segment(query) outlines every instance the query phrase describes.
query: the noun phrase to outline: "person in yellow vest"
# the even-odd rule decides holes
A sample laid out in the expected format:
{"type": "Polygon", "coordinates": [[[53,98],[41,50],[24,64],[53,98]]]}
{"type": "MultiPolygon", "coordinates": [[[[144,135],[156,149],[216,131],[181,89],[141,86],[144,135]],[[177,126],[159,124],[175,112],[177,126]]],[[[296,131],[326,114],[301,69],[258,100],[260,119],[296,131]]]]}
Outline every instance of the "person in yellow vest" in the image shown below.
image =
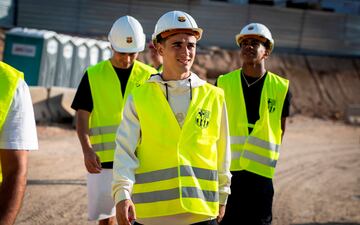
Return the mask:
{"type": "Polygon", "coordinates": [[[111,197],[111,190],[112,172],[115,144],[115,136],[117,128],[122,118],[122,112],[125,101],[131,90],[145,82],[151,75],[158,72],[154,69],[137,60],[138,52],[144,51],[145,41],[145,36],[141,24],[134,18],[130,16],[123,16],[114,22],[108,36],[113,52],[113,54],[111,58],[88,68],[80,83],[71,107],[77,111],[77,132],[83,151],[85,165],[88,172],[87,182],[88,192],[88,212],[89,220],[98,220],[100,224],[115,224],[115,207],[111,197]]]}
{"type": "Polygon", "coordinates": [[[166,13],[158,20],[152,37],[159,53],[163,57],[164,63],[163,72],[151,77],[146,83],[134,90],[128,98],[124,110],[124,117],[117,132],[112,193],[116,206],[116,216],[119,225],[129,225],[133,222],[148,225],[162,224],[181,225],[198,224],[216,224],[224,215],[227,198],[230,192],[230,151],[226,107],[222,90],[209,84],[190,71],[195,58],[197,41],[201,38],[202,31],[190,15],[181,11],[172,11],[166,13]]]}
{"type": "Polygon", "coordinates": [[[14,224],[22,203],[26,187],[27,176],[28,150],[38,150],[38,144],[37,135],[32,102],[28,86],[25,82],[23,73],[5,63],[0,61],[0,225],[10,225],[14,224]]]}
{"type": "Polygon", "coordinates": [[[276,164],[279,158],[279,150],[285,130],[286,118],[289,114],[290,100],[291,96],[288,90],[289,81],[265,69],[265,62],[274,48],[274,41],[269,29],[265,25],[258,23],[252,23],[245,26],[236,37],[236,41],[240,48],[240,56],[243,64],[241,68],[219,77],[216,85],[224,90],[229,118],[229,122],[232,158],[231,165],[232,179],[231,190],[232,194],[229,198],[227,209],[222,225],[236,224],[255,225],[269,225],[272,221],[272,203],[274,193],[272,179],[274,175],[276,164]]]}
{"type": "Polygon", "coordinates": [[[159,54],[152,41],[151,39],[148,44],[148,51],[149,59],[151,63],[150,66],[151,66],[157,69],[157,70],[160,74],[163,70],[163,57],[159,54]]]}

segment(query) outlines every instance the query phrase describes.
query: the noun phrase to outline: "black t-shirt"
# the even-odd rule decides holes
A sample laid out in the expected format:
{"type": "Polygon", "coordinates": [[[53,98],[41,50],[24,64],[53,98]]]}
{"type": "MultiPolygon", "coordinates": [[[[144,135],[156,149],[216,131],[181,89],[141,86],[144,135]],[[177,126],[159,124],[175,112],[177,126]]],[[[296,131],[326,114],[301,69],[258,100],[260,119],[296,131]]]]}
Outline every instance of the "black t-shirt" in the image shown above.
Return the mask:
{"type": "MultiPolygon", "coordinates": [[[[244,98],[245,100],[246,109],[247,113],[248,123],[253,124],[257,123],[256,122],[260,117],[259,113],[261,94],[264,82],[267,75],[267,72],[259,81],[258,78],[251,77],[244,74],[245,76],[240,75],[242,80],[241,80],[244,98]],[[248,88],[247,82],[251,85],[248,88]],[[245,80],[246,77],[246,82],[245,80]]],[[[290,113],[290,110],[291,94],[289,90],[288,91],[285,98],[283,107],[282,112],[282,117],[288,117],[290,113]]],[[[249,134],[252,130],[252,128],[249,128],[249,134]]]]}
{"type": "MultiPolygon", "coordinates": [[[[93,109],[93,102],[89,80],[87,70],[81,80],[76,93],[73,101],[71,107],[72,108],[77,111],[79,109],[87,111],[91,113],[93,109]]],[[[132,70],[132,65],[131,67],[127,69],[123,69],[117,68],[113,66],[114,69],[118,77],[121,84],[121,89],[122,93],[125,93],[126,85],[132,70]]],[[[102,168],[113,168],[113,162],[105,162],[107,163],[102,163],[102,168]]]]}
{"type": "MultiPolygon", "coordinates": [[[[267,75],[267,73],[260,79],[248,76],[245,75],[246,79],[246,81],[245,82],[244,76],[241,75],[241,80],[243,92],[246,108],[247,113],[248,123],[253,124],[255,124],[258,119],[260,118],[259,111],[261,95],[264,82],[267,75]],[[251,87],[248,87],[247,83],[249,83],[251,87]]],[[[290,104],[292,95],[291,94],[290,90],[288,90],[288,91],[285,98],[282,113],[282,117],[288,117],[290,113],[290,104]]],[[[249,128],[249,134],[252,130],[252,128],[249,128]]]]}

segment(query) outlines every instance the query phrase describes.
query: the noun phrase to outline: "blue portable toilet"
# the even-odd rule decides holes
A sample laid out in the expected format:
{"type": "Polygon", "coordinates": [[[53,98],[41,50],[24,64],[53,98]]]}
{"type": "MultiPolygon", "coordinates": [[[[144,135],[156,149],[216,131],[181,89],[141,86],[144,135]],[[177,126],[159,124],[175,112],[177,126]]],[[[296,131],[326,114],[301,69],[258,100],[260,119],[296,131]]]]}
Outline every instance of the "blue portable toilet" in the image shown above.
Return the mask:
{"type": "Polygon", "coordinates": [[[71,74],[73,57],[74,46],[73,45],[70,41],[71,40],[71,36],[61,34],[57,34],[55,38],[58,40],[59,44],[59,48],[58,52],[57,61],[56,73],[55,78],[53,84],[55,86],[65,87],[69,87],[70,85],[71,74]]]}
{"type": "Polygon", "coordinates": [[[111,58],[112,54],[112,51],[110,43],[106,41],[99,40],[97,43],[97,44],[99,47],[99,61],[107,60],[111,58]]]}
{"type": "Polygon", "coordinates": [[[54,73],[56,64],[57,47],[57,43],[55,40],[56,33],[52,31],[23,28],[14,28],[6,33],[5,41],[4,56],[3,61],[23,72],[24,72],[26,82],[32,86],[43,85],[43,80],[54,73]]]}
{"type": "Polygon", "coordinates": [[[88,65],[91,66],[97,64],[99,61],[99,49],[97,45],[96,46],[97,41],[93,39],[87,39],[86,41],[86,45],[88,49],[89,54],[88,55],[88,65]]]}
{"type": "Polygon", "coordinates": [[[71,75],[70,84],[69,88],[70,87],[74,88],[78,87],[78,86],[85,71],[88,65],[88,49],[86,46],[86,39],[77,37],[73,37],[71,40],[71,44],[72,43],[74,47],[74,51],[73,58],[71,75]]]}

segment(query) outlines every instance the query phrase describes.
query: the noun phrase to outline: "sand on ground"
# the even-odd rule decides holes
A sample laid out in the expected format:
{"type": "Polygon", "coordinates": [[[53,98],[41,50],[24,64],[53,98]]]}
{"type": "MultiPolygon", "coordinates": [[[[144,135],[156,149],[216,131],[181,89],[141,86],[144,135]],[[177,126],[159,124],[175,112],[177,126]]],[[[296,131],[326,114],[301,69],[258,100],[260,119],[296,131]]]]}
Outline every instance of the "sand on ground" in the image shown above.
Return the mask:
{"type": "MultiPolygon", "coordinates": [[[[338,225],[360,225],[360,127],[349,126],[339,122],[296,116],[289,119],[274,182],[275,186],[275,193],[273,213],[273,225],[313,225],[317,224],[338,225]]],[[[22,209],[16,221],[16,225],[49,224],[53,225],[76,224],[97,224],[87,220],[87,204],[86,175],[81,148],[74,129],[61,126],[38,126],[40,150],[30,153],[28,180],[28,185],[22,209]]]]}

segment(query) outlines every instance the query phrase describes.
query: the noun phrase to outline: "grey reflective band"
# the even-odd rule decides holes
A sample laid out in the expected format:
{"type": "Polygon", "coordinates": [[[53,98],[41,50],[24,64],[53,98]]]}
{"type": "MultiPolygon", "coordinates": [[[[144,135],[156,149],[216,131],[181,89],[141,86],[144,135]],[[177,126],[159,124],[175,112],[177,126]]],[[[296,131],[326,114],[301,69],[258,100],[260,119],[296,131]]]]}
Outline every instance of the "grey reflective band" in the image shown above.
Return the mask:
{"type": "Polygon", "coordinates": [[[114,142],[108,142],[104,143],[92,144],[92,147],[95,152],[109,150],[115,150],[116,146],[115,140],[114,142]]]}
{"type": "Polygon", "coordinates": [[[132,199],[134,203],[146,203],[162,201],[170,200],[179,198],[179,190],[178,188],[174,188],[174,189],[165,190],[149,192],[139,193],[132,194],[132,199]]]}
{"type": "Polygon", "coordinates": [[[264,148],[272,151],[278,152],[280,148],[280,145],[279,145],[265,141],[255,137],[251,136],[249,136],[248,141],[248,143],[264,148]]]}
{"type": "Polygon", "coordinates": [[[269,158],[253,153],[247,150],[245,150],[242,156],[244,158],[246,158],[259,163],[267,166],[275,168],[277,161],[278,160],[273,160],[269,158]]]}
{"type": "MultiPolygon", "coordinates": [[[[178,177],[178,171],[177,167],[172,167],[174,168],[171,168],[160,170],[150,172],[135,174],[135,180],[137,184],[141,184],[145,183],[154,182],[171,179],[177,177],[178,177]]],[[[188,166],[180,166],[180,176],[190,176],[198,178],[196,179],[201,179],[213,181],[217,181],[218,179],[218,175],[216,170],[211,170],[194,167],[188,166]]]]}
{"type": "Polygon", "coordinates": [[[191,176],[201,179],[213,181],[217,181],[218,180],[217,171],[215,170],[211,170],[200,168],[188,166],[184,166],[184,165],[180,167],[180,175],[183,176],[191,176]]]}
{"type": "Polygon", "coordinates": [[[242,153],[242,151],[231,151],[231,156],[232,160],[235,160],[240,158],[242,153]]]}
{"type": "MultiPolygon", "coordinates": [[[[141,193],[136,193],[132,195],[132,200],[136,203],[147,203],[163,201],[176,199],[181,197],[180,196],[178,187],[173,189],[165,190],[149,192],[141,193]]],[[[219,198],[218,196],[218,192],[214,191],[201,190],[197,188],[193,187],[182,187],[182,197],[185,198],[197,198],[210,202],[217,202],[219,198]]]]}
{"type": "Polygon", "coordinates": [[[246,136],[230,136],[230,143],[233,144],[244,144],[246,140],[246,136]]]}
{"type": "Polygon", "coordinates": [[[178,172],[177,167],[173,167],[173,168],[166,169],[149,172],[139,174],[135,174],[135,182],[138,184],[153,182],[170,179],[174,178],[178,176],[178,172]]]}
{"type": "Polygon", "coordinates": [[[114,126],[104,126],[100,127],[90,128],[90,135],[95,136],[93,135],[107,134],[112,133],[116,133],[117,131],[118,125],[114,126]]]}
{"type": "Polygon", "coordinates": [[[201,190],[195,187],[182,187],[182,197],[187,198],[199,198],[205,201],[212,202],[217,202],[219,199],[218,192],[215,191],[201,190]]]}

